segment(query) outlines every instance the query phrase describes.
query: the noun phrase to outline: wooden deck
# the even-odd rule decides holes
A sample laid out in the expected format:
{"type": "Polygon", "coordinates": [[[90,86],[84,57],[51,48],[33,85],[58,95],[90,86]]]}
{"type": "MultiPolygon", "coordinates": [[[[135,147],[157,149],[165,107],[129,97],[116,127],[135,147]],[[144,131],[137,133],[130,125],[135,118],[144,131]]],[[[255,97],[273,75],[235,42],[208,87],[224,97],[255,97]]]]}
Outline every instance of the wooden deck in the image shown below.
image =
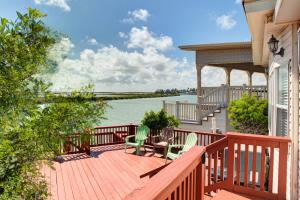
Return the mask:
{"type": "Polygon", "coordinates": [[[149,152],[142,156],[133,155],[134,149],[128,149],[127,153],[124,152],[123,145],[112,145],[110,146],[94,147],[92,149],[91,158],[85,154],[66,155],[62,157],[62,163],[56,162],[54,164],[54,170],[48,167],[44,167],[44,174],[49,185],[49,189],[51,193],[50,199],[61,200],[71,200],[75,199],[82,200],[94,200],[98,199],[102,200],[115,200],[122,199],[136,189],[142,188],[149,179],[148,177],[141,179],[140,175],[152,170],[165,164],[165,161],[157,155],[149,152]]]}

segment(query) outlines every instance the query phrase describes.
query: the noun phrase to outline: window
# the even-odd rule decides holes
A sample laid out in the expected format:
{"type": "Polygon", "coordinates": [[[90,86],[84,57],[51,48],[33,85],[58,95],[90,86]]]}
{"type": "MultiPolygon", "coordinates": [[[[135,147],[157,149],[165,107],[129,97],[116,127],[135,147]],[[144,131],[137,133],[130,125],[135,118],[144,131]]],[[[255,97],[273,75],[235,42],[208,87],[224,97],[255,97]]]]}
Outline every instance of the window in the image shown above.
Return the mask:
{"type": "Polygon", "coordinates": [[[272,135],[281,136],[286,136],[288,133],[288,90],[289,64],[287,61],[280,64],[276,62],[273,62],[270,68],[269,77],[269,111],[268,115],[269,119],[269,130],[272,135]]]}
{"type": "Polygon", "coordinates": [[[288,70],[289,64],[285,64],[276,69],[276,90],[277,99],[276,97],[276,113],[277,117],[276,130],[276,135],[279,136],[286,136],[288,133],[288,70]]]}

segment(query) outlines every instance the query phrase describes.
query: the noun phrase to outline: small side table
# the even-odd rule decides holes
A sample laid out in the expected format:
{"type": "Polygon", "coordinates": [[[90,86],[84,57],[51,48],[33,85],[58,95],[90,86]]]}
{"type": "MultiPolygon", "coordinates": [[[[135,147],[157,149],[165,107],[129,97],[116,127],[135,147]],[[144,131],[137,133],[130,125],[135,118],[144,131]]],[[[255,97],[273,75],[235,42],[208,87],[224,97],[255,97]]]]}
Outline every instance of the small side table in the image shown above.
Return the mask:
{"type": "Polygon", "coordinates": [[[154,143],[153,144],[153,151],[156,152],[156,149],[163,149],[164,151],[164,157],[166,157],[168,149],[168,145],[169,146],[167,142],[163,141],[162,142],[154,143]]]}

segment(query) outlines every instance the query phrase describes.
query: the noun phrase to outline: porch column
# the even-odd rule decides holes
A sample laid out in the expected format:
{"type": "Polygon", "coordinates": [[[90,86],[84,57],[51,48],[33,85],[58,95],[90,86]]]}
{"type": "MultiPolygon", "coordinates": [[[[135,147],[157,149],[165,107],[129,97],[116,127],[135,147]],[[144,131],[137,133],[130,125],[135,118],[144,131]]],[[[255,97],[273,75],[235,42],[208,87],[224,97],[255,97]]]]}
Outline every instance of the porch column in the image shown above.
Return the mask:
{"type": "MultiPolygon", "coordinates": [[[[225,95],[225,104],[226,108],[229,104],[230,100],[230,93],[231,77],[231,73],[232,69],[231,67],[228,67],[224,68],[226,75],[226,81],[225,88],[226,88],[225,93],[226,97],[225,95]]],[[[225,130],[224,130],[225,132],[229,131],[230,127],[229,117],[228,116],[228,112],[227,108],[225,110],[224,108],[225,114],[225,130]]]]}
{"type": "Polygon", "coordinates": [[[269,82],[269,75],[267,71],[266,73],[264,73],[266,81],[267,88],[268,90],[269,82]]]}
{"type": "Polygon", "coordinates": [[[202,68],[205,66],[201,64],[196,64],[197,76],[197,94],[198,104],[200,101],[200,96],[202,96],[202,91],[201,78],[201,74],[202,68]]]}
{"type": "Polygon", "coordinates": [[[249,92],[250,97],[252,94],[252,85],[253,87],[252,78],[253,72],[251,71],[247,71],[248,76],[248,80],[249,92]]]}
{"type": "Polygon", "coordinates": [[[251,71],[247,71],[248,77],[248,86],[251,87],[252,87],[252,78],[253,72],[251,71]]]}
{"type": "Polygon", "coordinates": [[[230,82],[232,68],[224,68],[226,75],[226,85],[230,86],[231,84],[231,80],[230,82]]]}

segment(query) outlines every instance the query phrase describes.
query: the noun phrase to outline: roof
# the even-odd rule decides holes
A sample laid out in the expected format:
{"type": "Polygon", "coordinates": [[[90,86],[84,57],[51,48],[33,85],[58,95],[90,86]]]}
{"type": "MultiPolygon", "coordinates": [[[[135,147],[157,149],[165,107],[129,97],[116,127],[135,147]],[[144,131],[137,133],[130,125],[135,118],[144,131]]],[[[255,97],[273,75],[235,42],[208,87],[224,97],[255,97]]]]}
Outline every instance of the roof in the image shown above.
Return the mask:
{"type": "Polygon", "coordinates": [[[205,44],[189,45],[185,45],[179,46],[180,49],[190,51],[208,50],[215,50],[232,49],[249,48],[251,48],[251,42],[232,42],[228,43],[221,43],[205,44]]]}

